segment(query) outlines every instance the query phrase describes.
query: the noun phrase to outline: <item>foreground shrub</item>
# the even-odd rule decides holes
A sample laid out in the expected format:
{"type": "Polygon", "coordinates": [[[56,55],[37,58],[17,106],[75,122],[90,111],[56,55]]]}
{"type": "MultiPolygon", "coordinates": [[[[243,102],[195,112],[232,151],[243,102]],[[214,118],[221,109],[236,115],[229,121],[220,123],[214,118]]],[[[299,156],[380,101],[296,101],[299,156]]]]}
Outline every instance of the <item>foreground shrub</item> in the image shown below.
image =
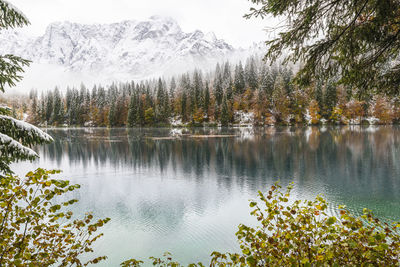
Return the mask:
{"type": "MultiPolygon", "coordinates": [[[[236,234],[241,248],[241,253],[228,253],[224,254],[217,252],[212,252],[211,266],[398,266],[400,258],[400,236],[398,223],[389,224],[374,217],[370,211],[365,208],[361,217],[355,217],[343,206],[339,206],[339,217],[334,217],[327,213],[328,206],[326,200],[318,195],[314,201],[304,201],[298,200],[290,202],[291,185],[283,193],[279,184],[275,184],[266,195],[259,191],[259,202],[251,201],[250,206],[254,210],[250,213],[257,218],[259,224],[255,227],[240,225],[236,234]]],[[[168,253],[165,260],[152,258],[153,265],[162,266],[182,266],[178,263],[173,261],[168,253]]],[[[123,266],[138,266],[143,262],[133,260],[123,263],[123,266]]],[[[201,264],[192,264],[188,266],[204,266],[201,264]]]]}
{"type": "Polygon", "coordinates": [[[47,171],[40,168],[34,172],[29,172],[24,179],[12,175],[0,176],[0,266],[47,266],[51,265],[58,266],[80,266],[98,262],[106,258],[100,257],[82,263],[79,257],[84,253],[93,252],[91,245],[103,234],[96,234],[97,229],[107,223],[109,219],[100,220],[93,222],[92,214],[86,214],[83,219],[73,219],[72,211],[64,211],[64,207],[74,204],[77,200],[72,199],[61,203],[56,199],[66,193],[77,189],[80,185],[70,185],[68,181],[51,179],[49,175],[58,173],[60,171],[47,171]]]}

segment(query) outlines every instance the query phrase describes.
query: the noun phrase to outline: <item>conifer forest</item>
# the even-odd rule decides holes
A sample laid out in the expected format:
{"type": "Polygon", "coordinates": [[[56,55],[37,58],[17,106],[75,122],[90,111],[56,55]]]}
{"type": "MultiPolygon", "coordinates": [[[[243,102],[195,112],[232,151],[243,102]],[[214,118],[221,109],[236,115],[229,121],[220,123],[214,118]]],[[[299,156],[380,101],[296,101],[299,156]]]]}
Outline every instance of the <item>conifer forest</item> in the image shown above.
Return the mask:
{"type": "Polygon", "coordinates": [[[268,64],[259,57],[253,55],[244,63],[232,64],[228,62],[217,64],[215,71],[205,73],[199,70],[173,77],[167,80],[162,78],[105,85],[96,85],[90,88],[81,83],[80,88],[67,88],[64,92],[57,88],[51,91],[39,93],[34,89],[22,100],[7,99],[16,116],[23,117],[25,113],[29,122],[41,126],[118,127],[151,126],[202,126],[255,125],[259,126],[276,125],[293,125],[304,124],[308,125],[329,124],[394,124],[400,119],[400,98],[388,98],[385,94],[367,93],[336,85],[335,81],[325,84],[317,81],[307,88],[300,89],[292,83],[294,70],[289,67],[268,64]]]}

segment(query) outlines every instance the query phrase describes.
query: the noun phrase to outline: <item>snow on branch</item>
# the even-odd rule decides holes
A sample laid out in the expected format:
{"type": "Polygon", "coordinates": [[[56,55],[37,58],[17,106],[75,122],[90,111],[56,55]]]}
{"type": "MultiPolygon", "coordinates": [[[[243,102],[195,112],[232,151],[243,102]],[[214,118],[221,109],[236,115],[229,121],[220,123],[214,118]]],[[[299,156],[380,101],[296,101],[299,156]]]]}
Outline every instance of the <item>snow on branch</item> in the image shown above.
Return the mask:
{"type": "MultiPolygon", "coordinates": [[[[53,138],[49,135],[43,131],[36,127],[26,122],[18,120],[12,117],[5,115],[0,115],[0,127],[3,121],[4,124],[8,123],[12,124],[15,128],[15,131],[23,131],[24,133],[23,137],[27,137],[32,140],[33,140],[40,139],[35,142],[37,143],[41,143],[45,142],[48,143],[53,141],[53,138]]],[[[8,129],[6,130],[12,131],[12,129],[8,129]]]]}
{"type": "MultiPolygon", "coordinates": [[[[1,133],[0,134],[0,152],[1,150],[4,154],[4,148],[8,148],[5,150],[12,153],[7,153],[12,155],[10,156],[14,156],[17,154],[21,155],[27,158],[32,159],[38,157],[37,153],[31,149],[22,145],[22,144],[16,141],[10,137],[1,133]]],[[[2,157],[5,155],[1,155],[2,157]]]]}
{"type": "Polygon", "coordinates": [[[0,0],[0,28],[6,28],[10,27],[13,28],[16,26],[21,26],[25,24],[25,25],[30,23],[26,15],[20,10],[12,4],[9,2],[5,0],[0,0]]]}

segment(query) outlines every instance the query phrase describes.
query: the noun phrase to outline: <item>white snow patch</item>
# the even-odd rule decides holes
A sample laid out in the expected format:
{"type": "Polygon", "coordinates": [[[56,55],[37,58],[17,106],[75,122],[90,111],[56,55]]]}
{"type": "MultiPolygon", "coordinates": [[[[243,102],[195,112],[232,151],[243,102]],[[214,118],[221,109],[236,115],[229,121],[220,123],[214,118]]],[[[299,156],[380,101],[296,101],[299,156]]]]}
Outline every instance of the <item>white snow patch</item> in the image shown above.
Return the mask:
{"type": "Polygon", "coordinates": [[[250,126],[254,125],[254,124],[255,119],[254,118],[255,116],[253,112],[250,112],[238,111],[234,113],[235,121],[240,125],[250,125],[250,126]]]}
{"type": "Polygon", "coordinates": [[[368,117],[364,119],[368,121],[370,125],[373,125],[379,123],[380,120],[378,118],[374,117],[368,117]]]}
{"type": "Polygon", "coordinates": [[[359,125],[360,123],[360,118],[356,118],[354,119],[349,119],[348,122],[349,125],[359,125]]]}
{"type": "Polygon", "coordinates": [[[182,126],[183,124],[182,119],[178,116],[176,117],[174,117],[170,119],[170,124],[174,127],[178,126],[182,126]]]}
{"type": "Polygon", "coordinates": [[[92,122],[94,121],[88,121],[84,123],[84,126],[87,127],[92,127],[96,125],[92,122]]]}
{"type": "Polygon", "coordinates": [[[309,110],[307,107],[305,115],[305,119],[308,125],[309,123],[309,125],[312,124],[312,118],[310,114],[309,110]]]}

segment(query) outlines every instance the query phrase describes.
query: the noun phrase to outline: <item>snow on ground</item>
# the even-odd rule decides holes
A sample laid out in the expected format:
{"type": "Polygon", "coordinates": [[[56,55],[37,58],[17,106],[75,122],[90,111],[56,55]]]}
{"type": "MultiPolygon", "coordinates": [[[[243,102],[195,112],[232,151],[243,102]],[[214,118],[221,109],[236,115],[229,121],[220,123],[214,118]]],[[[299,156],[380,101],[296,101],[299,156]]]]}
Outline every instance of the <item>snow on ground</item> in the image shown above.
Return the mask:
{"type": "Polygon", "coordinates": [[[173,127],[182,126],[183,124],[182,120],[180,116],[175,116],[177,117],[174,117],[170,119],[170,123],[173,127]]]}
{"type": "Polygon", "coordinates": [[[369,122],[370,125],[373,125],[379,123],[379,119],[375,117],[368,117],[364,119],[369,122]]]}
{"type": "Polygon", "coordinates": [[[84,126],[87,127],[93,127],[94,125],[93,121],[88,121],[84,123],[84,126]]]}
{"type": "Polygon", "coordinates": [[[248,125],[252,126],[253,125],[254,125],[255,120],[254,116],[255,117],[254,113],[252,112],[236,111],[234,115],[235,122],[241,126],[248,125]]]}

